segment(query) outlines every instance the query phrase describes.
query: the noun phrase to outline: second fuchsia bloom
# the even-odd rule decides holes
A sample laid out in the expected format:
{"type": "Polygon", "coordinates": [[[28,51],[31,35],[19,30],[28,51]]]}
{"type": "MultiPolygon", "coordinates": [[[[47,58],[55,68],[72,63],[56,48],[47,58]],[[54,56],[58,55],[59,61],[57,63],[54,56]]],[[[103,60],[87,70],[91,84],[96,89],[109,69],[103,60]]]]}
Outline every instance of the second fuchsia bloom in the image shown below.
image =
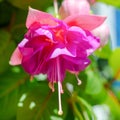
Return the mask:
{"type": "Polygon", "coordinates": [[[59,13],[61,18],[63,19],[71,15],[78,14],[89,14],[90,12],[90,6],[88,1],[86,0],[63,0],[63,1],[59,9],[59,13]]]}
{"type": "MultiPolygon", "coordinates": [[[[26,26],[28,30],[24,37],[24,39],[19,43],[10,60],[10,64],[13,65],[17,65],[21,64],[25,71],[31,75],[32,76],[37,75],[41,73],[46,74],[48,79],[50,88],[54,91],[54,83],[58,82],[59,91],[63,92],[62,89],[62,82],[64,79],[66,71],[68,71],[76,75],[76,76],[78,80],[77,74],[81,71],[85,69],[90,63],[88,56],[94,52],[99,46],[100,44],[99,39],[94,36],[89,32],[94,29],[104,22],[105,18],[106,17],[102,17],[91,15],[78,15],[70,16],[63,20],[60,20],[55,18],[51,15],[47,13],[30,8],[29,11],[26,23],[26,26]]],[[[61,114],[62,112],[61,105],[59,113],[61,114]]]]}

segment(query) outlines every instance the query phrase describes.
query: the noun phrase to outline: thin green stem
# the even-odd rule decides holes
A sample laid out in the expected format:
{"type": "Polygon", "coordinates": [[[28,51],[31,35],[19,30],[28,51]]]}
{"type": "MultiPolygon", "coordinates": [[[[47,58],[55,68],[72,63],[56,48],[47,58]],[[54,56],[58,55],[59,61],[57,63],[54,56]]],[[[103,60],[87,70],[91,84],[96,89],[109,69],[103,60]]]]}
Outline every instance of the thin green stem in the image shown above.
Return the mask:
{"type": "Polygon", "coordinates": [[[79,120],[84,120],[81,114],[78,110],[75,104],[75,103],[72,102],[72,106],[74,111],[77,116],[78,116],[79,120]]]}
{"type": "Polygon", "coordinates": [[[83,99],[77,96],[77,100],[79,104],[80,102],[80,105],[84,107],[91,113],[91,117],[95,119],[93,120],[96,120],[96,117],[93,111],[91,106],[83,99]]]}
{"type": "Polygon", "coordinates": [[[73,95],[69,101],[72,107],[74,112],[77,116],[79,120],[84,120],[84,119],[81,113],[78,109],[76,105],[76,101],[77,103],[76,99],[77,99],[76,96],[77,98],[76,94],[73,94],[73,95]]]}

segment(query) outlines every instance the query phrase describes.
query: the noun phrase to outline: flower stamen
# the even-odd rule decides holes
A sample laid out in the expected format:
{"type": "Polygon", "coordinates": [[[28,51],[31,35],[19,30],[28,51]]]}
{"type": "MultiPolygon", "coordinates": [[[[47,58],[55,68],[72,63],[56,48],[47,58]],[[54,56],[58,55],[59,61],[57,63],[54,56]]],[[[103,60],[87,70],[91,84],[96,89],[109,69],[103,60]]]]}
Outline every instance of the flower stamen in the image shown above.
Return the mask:
{"type": "Polygon", "coordinates": [[[48,85],[49,87],[52,91],[53,93],[55,91],[54,84],[53,82],[49,82],[48,85]]]}
{"type": "Polygon", "coordinates": [[[60,92],[61,94],[65,92],[64,91],[62,87],[62,83],[60,83],[60,92]]]}
{"type": "Polygon", "coordinates": [[[31,75],[30,77],[30,81],[32,81],[34,77],[31,75]]]}
{"type": "Polygon", "coordinates": [[[75,74],[76,78],[78,82],[78,85],[82,85],[80,84],[82,83],[77,74],[75,74]]]}

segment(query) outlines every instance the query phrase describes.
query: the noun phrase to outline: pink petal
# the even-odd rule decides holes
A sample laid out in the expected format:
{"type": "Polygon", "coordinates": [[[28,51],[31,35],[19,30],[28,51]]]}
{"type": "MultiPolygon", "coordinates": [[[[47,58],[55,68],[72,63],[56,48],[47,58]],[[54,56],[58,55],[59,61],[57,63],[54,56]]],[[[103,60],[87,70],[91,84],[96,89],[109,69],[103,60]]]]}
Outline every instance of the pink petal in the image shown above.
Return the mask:
{"type": "Polygon", "coordinates": [[[22,47],[24,48],[20,48],[20,50],[23,56],[23,58],[22,62],[24,62],[30,59],[33,53],[33,48],[28,48],[22,47]]]}
{"type": "Polygon", "coordinates": [[[92,30],[96,28],[100,25],[105,21],[106,17],[93,15],[74,15],[70,16],[63,20],[70,26],[77,26],[82,28],[83,29],[91,31],[92,30]]]}
{"type": "Polygon", "coordinates": [[[33,53],[33,48],[28,48],[22,47],[24,48],[20,48],[20,52],[21,51],[23,56],[31,56],[33,53]]]}
{"type": "Polygon", "coordinates": [[[101,47],[105,46],[108,42],[110,36],[110,32],[108,27],[107,24],[102,24],[102,25],[90,32],[94,33],[92,34],[100,38],[100,46],[101,44],[100,48],[101,47]]]}
{"type": "Polygon", "coordinates": [[[18,47],[17,47],[13,53],[10,59],[9,64],[12,65],[17,65],[21,64],[22,60],[22,55],[18,47]]]}
{"type": "Polygon", "coordinates": [[[35,22],[39,22],[41,24],[48,24],[52,26],[52,25],[56,25],[56,22],[54,20],[55,18],[51,15],[47,13],[40,11],[39,11],[35,9],[33,9],[29,7],[29,10],[26,22],[26,27],[28,28],[35,22]]]}
{"type": "Polygon", "coordinates": [[[76,57],[74,55],[69,52],[66,48],[61,48],[63,49],[60,48],[58,48],[54,50],[50,58],[55,58],[59,56],[60,55],[67,55],[72,57],[76,57]]]}
{"type": "Polygon", "coordinates": [[[90,64],[90,60],[87,58],[86,58],[72,57],[64,55],[62,55],[62,60],[63,64],[62,62],[62,68],[64,68],[69,71],[73,73],[75,73],[83,70],[90,64]]]}

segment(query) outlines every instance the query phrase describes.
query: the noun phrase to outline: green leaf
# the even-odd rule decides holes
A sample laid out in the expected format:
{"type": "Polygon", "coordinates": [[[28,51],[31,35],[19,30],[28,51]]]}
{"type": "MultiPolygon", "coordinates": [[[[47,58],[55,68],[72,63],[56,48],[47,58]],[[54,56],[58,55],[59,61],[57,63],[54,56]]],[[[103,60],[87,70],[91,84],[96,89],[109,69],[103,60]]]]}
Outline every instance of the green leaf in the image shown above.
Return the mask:
{"type": "Polygon", "coordinates": [[[105,89],[103,87],[102,89],[98,94],[90,95],[86,95],[85,98],[87,101],[93,105],[100,104],[102,104],[105,100],[107,96],[107,93],[105,89]]]}
{"type": "Polygon", "coordinates": [[[16,119],[16,115],[17,107],[18,98],[17,93],[18,93],[18,89],[15,90],[10,93],[10,94],[3,97],[1,98],[0,96],[0,119],[3,120],[11,120],[16,119]]]}
{"type": "Polygon", "coordinates": [[[86,69],[87,78],[87,82],[85,92],[87,94],[82,96],[92,104],[95,105],[93,104],[98,104],[103,102],[106,98],[106,92],[103,86],[104,80],[103,75],[102,77],[98,70],[96,64],[95,60],[92,60],[92,64],[86,69]]]}
{"type": "Polygon", "coordinates": [[[96,56],[100,58],[108,59],[110,55],[112,50],[111,51],[110,44],[108,44],[106,45],[102,48],[98,49],[95,53],[96,56]]]}
{"type": "Polygon", "coordinates": [[[102,103],[108,105],[110,109],[110,114],[111,112],[110,116],[114,119],[111,120],[119,120],[120,118],[120,103],[119,102],[114,95],[111,90],[108,90],[108,91],[107,95],[108,93],[106,100],[102,103]]]}
{"type": "Polygon", "coordinates": [[[100,76],[96,73],[98,72],[96,72],[91,69],[87,69],[86,72],[88,77],[87,80],[86,88],[85,92],[88,94],[95,95],[93,94],[97,94],[101,91],[102,87],[102,84],[100,80],[100,76]]]}
{"type": "Polygon", "coordinates": [[[0,0],[1,3],[3,0],[0,0]]]}
{"type": "Polygon", "coordinates": [[[75,118],[75,116],[72,109],[71,110],[71,106],[69,106],[68,109],[67,116],[66,114],[65,120],[74,120],[75,118]]]}
{"type": "Polygon", "coordinates": [[[26,74],[23,73],[21,69],[20,68],[18,73],[12,72],[14,71],[9,70],[5,72],[1,75],[0,76],[1,80],[0,78],[0,98],[6,96],[11,93],[11,92],[15,90],[21,85],[24,83],[26,78],[27,78],[26,74]]]}
{"type": "Polygon", "coordinates": [[[11,120],[16,119],[17,107],[17,105],[19,96],[18,92],[19,94],[19,87],[25,82],[27,81],[25,81],[26,75],[20,70],[19,69],[19,73],[16,73],[9,70],[9,71],[4,72],[2,75],[0,75],[0,101],[0,119],[3,120],[11,120]]]}
{"type": "Polygon", "coordinates": [[[102,2],[107,4],[110,5],[120,8],[120,0],[114,0],[116,1],[112,0],[97,0],[98,2],[102,2]]]}
{"type": "Polygon", "coordinates": [[[48,2],[48,0],[44,0],[44,2],[40,0],[8,0],[8,2],[9,2],[16,7],[20,8],[21,9],[28,9],[28,6],[30,6],[37,9],[44,10],[49,6],[51,5],[53,1],[49,0],[48,2]]]}
{"type": "Polygon", "coordinates": [[[0,27],[2,27],[8,25],[10,22],[13,10],[12,6],[6,2],[3,1],[2,3],[0,0],[0,27]]]}
{"type": "Polygon", "coordinates": [[[10,37],[11,37],[9,33],[8,32],[4,30],[0,30],[0,47],[1,45],[0,50],[0,59],[1,57],[0,62],[0,73],[4,72],[7,68],[8,69],[9,64],[9,60],[14,48],[15,48],[15,45],[13,41],[11,41],[10,37]]]}
{"type": "MultiPolygon", "coordinates": [[[[109,63],[112,69],[115,76],[116,77],[117,77],[119,76],[116,76],[119,72],[120,70],[120,48],[116,48],[115,51],[114,49],[109,59],[109,63]]],[[[120,76],[118,77],[120,78],[120,76]]]]}
{"type": "Polygon", "coordinates": [[[15,41],[16,43],[20,43],[18,42],[22,41],[23,37],[24,39],[24,34],[25,34],[27,30],[25,24],[27,16],[27,10],[23,10],[19,9],[19,10],[14,11],[14,19],[13,24],[10,29],[11,29],[11,39],[15,41]]]}
{"type": "Polygon", "coordinates": [[[113,79],[113,72],[111,68],[108,63],[108,59],[103,59],[99,58],[97,61],[98,65],[99,72],[100,72],[102,76],[102,80],[104,83],[108,82],[108,81],[113,79]]]}
{"type": "Polygon", "coordinates": [[[30,83],[32,87],[28,87],[26,91],[23,92],[23,94],[21,94],[21,97],[18,104],[19,105],[17,113],[17,120],[40,120],[49,120],[47,119],[54,120],[56,117],[56,120],[63,120],[63,118],[65,118],[67,111],[66,95],[65,92],[62,96],[62,100],[63,108],[64,113],[63,116],[58,116],[58,112],[57,114],[58,108],[58,102],[57,91],[56,91],[53,93],[52,93],[47,84],[46,81],[41,81],[43,82],[38,82],[40,83],[33,86],[33,83],[30,83]]]}

